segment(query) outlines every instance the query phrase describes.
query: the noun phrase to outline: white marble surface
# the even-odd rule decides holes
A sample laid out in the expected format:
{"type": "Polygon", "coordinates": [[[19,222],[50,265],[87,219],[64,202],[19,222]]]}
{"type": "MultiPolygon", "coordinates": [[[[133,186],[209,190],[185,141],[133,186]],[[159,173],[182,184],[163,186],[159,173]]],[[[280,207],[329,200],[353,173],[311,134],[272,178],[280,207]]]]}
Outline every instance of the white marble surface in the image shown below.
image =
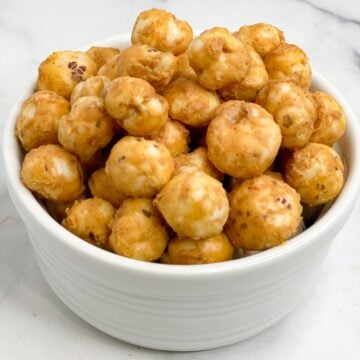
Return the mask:
{"type": "MultiPolygon", "coordinates": [[[[36,263],[23,225],[10,200],[4,181],[3,167],[0,163],[0,359],[68,359],[226,359],[302,359],[351,360],[360,358],[360,204],[356,209],[345,228],[335,241],[317,285],[308,298],[288,317],[278,325],[257,336],[236,345],[211,351],[185,354],[157,352],[129,345],[104,335],[75,316],[56,298],[45,282],[36,263]]],[[[0,130],[3,125],[12,103],[25,84],[35,73],[37,64],[54,49],[73,49],[97,39],[128,31],[138,12],[148,7],[161,7],[174,12],[199,29],[221,24],[235,30],[241,24],[263,21],[273,23],[284,30],[288,41],[297,43],[308,52],[312,65],[330,80],[343,93],[359,116],[360,50],[360,2],[356,0],[349,1],[327,0],[280,0],[276,1],[256,0],[247,1],[225,0],[180,1],[168,0],[134,0],[124,1],[114,0],[90,1],[0,0],[0,130]]]]}

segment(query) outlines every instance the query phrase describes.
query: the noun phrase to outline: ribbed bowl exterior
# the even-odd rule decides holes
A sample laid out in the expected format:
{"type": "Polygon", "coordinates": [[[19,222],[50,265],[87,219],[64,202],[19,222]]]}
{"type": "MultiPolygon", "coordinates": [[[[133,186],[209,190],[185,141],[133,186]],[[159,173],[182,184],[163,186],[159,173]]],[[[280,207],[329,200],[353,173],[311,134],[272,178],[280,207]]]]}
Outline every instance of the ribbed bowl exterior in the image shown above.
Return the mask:
{"type": "MultiPolygon", "coordinates": [[[[313,83],[314,89],[322,90],[336,97],[343,104],[348,123],[348,130],[339,144],[348,168],[348,175],[344,189],[335,203],[319,221],[308,230],[281,246],[244,259],[217,264],[184,267],[145,263],[120,257],[96,248],[69,233],[52,219],[20,181],[20,169],[23,155],[17,142],[14,132],[17,117],[22,103],[33,91],[33,83],[27,87],[13,108],[5,127],[3,141],[6,178],[9,192],[18,211],[25,223],[41,270],[50,286],[59,297],[72,311],[97,328],[117,338],[135,344],[156,349],[183,351],[210,349],[234,343],[260,332],[283,318],[309,291],[313,285],[332,241],[348,219],[359,193],[360,147],[357,137],[360,132],[358,120],[342,96],[324,78],[314,72],[313,83]]],[[[99,45],[125,47],[129,45],[129,35],[120,35],[97,43],[99,45]]]]}

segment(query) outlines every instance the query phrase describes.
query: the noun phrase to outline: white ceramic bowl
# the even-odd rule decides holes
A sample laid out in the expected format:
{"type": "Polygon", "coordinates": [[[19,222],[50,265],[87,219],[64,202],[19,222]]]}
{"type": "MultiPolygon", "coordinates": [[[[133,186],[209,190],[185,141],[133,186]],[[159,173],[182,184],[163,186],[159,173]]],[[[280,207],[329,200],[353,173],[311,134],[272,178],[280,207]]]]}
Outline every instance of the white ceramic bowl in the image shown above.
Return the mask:
{"type": "MultiPolygon", "coordinates": [[[[34,83],[29,85],[13,107],[5,128],[3,140],[5,166],[8,189],[15,205],[26,225],[39,264],[44,276],[53,290],[66,305],[79,316],[105,333],[134,344],[157,349],[183,351],[209,349],[234,343],[258,333],[272,325],[288,314],[309,291],[314,283],[331,243],[344,225],[352,210],[359,191],[360,157],[360,143],[358,139],[360,128],[357,118],[344,99],[324,78],[314,71],[313,88],[325,91],[333,96],[343,105],[347,120],[347,130],[339,145],[347,163],[348,173],[344,188],[332,207],[313,226],[283,245],[243,259],[214,264],[189,266],[172,266],[143,262],[123,257],[101,250],[74,236],[51,218],[30,192],[22,184],[19,176],[22,158],[21,150],[15,136],[16,119],[23,101],[32,93],[34,83]]],[[[97,43],[98,45],[124,47],[129,46],[129,35],[124,35],[111,38],[97,43]]]]}

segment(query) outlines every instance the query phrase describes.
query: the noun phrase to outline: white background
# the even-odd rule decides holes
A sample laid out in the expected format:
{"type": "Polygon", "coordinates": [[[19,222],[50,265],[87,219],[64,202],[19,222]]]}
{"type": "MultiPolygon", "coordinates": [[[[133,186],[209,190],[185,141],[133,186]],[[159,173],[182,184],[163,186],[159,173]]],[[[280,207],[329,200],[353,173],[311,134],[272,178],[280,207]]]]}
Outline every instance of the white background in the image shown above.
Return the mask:
{"type": "MultiPolygon", "coordinates": [[[[347,225],[335,241],[316,286],[307,299],[279,324],[263,333],[236,345],[207,352],[187,353],[167,353],[144,349],[124,343],[103,334],[85,323],[72,313],[59,301],[46,284],[37,265],[22,222],[13,207],[6,189],[0,151],[0,360],[31,359],[151,359],[297,359],[337,360],[360,359],[360,206],[358,205],[347,225]]],[[[7,114],[18,93],[35,74],[40,61],[54,50],[74,49],[94,40],[131,30],[132,24],[140,11],[150,7],[164,8],[187,20],[198,30],[218,25],[235,30],[241,25],[257,22],[270,22],[284,30],[288,42],[298,44],[309,54],[312,65],[326,77],[343,93],[359,116],[360,52],[360,1],[281,0],[277,1],[255,0],[238,1],[232,0],[177,1],[173,0],[144,1],[134,0],[123,1],[115,0],[90,1],[0,0],[0,130],[6,120],[7,114]]]]}

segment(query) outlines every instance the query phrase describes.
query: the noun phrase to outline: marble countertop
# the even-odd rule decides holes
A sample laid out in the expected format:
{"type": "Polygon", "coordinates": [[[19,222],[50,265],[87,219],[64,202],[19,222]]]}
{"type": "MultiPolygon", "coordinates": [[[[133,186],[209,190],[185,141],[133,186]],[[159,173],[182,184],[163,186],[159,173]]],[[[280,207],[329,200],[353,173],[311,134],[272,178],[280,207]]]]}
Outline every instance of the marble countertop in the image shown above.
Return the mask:
{"type": "MultiPolygon", "coordinates": [[[[278,325],[252,338],[232,346],[211,351],[184,354],[153,351],[124,343],[101,333],[77,317],[64,306],[48,287],[38,268],[23,224],[12,204],[6,189],[0,149],[0,359],[53,359],[171,359],[286,359],[351,360],[360,358],[360,203],[347,224],[335,241],[316,286],[306,300],[278,325]]],[[[253,0],[249,1],[223,0],[178,1],[172,0],[128,0],[76,1],[64,0],[52,3],[44,0],[0,0],[0,133],[12,103],[23,87],[34,75],[39,62],[54,50],[75,49],[86,43],[118,33],[129,32],[136,16],[141,10],[151,7],[164,8],[189,21],[194,28],[201,29],[219,25],[235,30],[242,24],[261,22],[273,23],[285,31],[286,39],[301,46],[310,56],[311,64],[335,85],[346,97],[359,117],[360,51],[360,2],[356,0],[253,0]]]]}

